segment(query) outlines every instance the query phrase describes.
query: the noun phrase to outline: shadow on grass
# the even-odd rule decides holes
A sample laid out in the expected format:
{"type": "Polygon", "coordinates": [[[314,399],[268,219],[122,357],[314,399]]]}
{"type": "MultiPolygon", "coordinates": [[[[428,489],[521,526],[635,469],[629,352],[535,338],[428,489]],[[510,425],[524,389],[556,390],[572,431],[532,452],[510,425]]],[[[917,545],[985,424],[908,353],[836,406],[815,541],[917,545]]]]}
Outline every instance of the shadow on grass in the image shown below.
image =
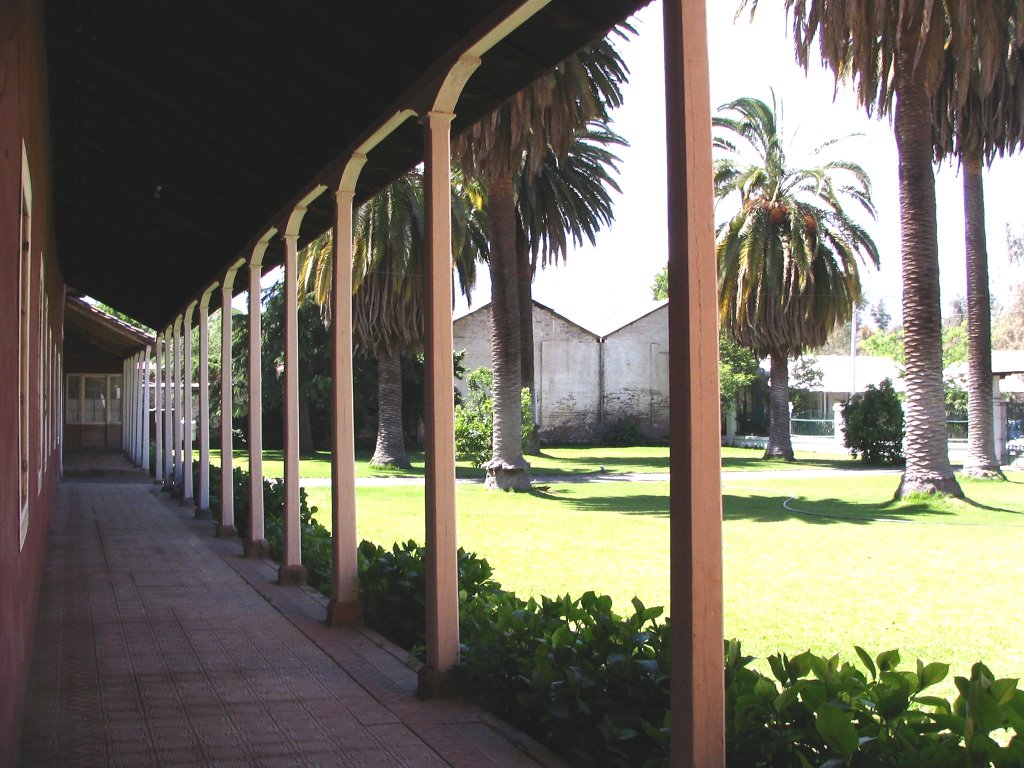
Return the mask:
{"type": "Polygon", "coordinates": [[[943,522],[939,518],[955,518],[955,512],[938,509],[923,500],[907,504],[894,501],[883,503],[852,502],[844,499],[830,498],[810,500],[799,497],[789,499],[785,496],[739,496],[725,493],[723,497],[724,520],[763,522],[775,522],[798,519],[811,524],[828,525],[843,523],[862,525],[904,523],[921,521],[922,516],[928,516],[930,522],[943,522]]]}
{"type": "MultiPolygon", "coordinates": [[[[723,517],[725,521],[779,522],[789,520],[798,520],[817,525],[829,525],[848,523],[860,525],[881,524],[894,524],[919,521],[926,515],[929,522],[937,523],[956,516],[954,512],[938,509],[925,501],[910,503],[862,503],[833,498],[810,500],[799,498],[788,500],[788,496],[743,496],[723,494],[723,517]]],[[[664,494],[639,493],[628,496],[592,496],[581,498],[562,495],[559,491],[546,488],[536,488],[530,492],[535,497],[558,502],[577,510],[612,514],[668,517],[669,497],[664,494]]]]}
{"type": "Polygon", "coordinates": [[[760,453],[750,456],[724,456],[721,463],[723,471],[757,471],[780,470],[817,469],[829,469],[855,471],[862,469],[878,469],[874,467],[869,467],[851,459],[802,459],[790,462],[777,459],[762,459],[760,453]]]}

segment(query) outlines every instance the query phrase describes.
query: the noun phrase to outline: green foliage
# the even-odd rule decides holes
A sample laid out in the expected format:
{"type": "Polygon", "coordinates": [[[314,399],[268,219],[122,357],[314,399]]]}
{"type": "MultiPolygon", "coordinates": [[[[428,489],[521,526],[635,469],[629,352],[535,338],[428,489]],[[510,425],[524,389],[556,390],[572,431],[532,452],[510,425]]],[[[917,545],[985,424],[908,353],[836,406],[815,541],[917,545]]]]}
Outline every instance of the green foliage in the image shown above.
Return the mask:
{"type": "MultiPolygon", "coordinates": [[[[578,765],[655,768],[669,764],[670,624],[658,621],[664,610],[633,599],[631,612],[623,617],[612,611],[612,599],[589,591],[576,600],[569,596],[523,600],[493,582],[487,561],[459,550],[461,664],[456,671],[465,693],[578,765]]],[[[831,766],[931,766],[1024,766],[1024,743],[1016,734],[1024,723],[1024,692],[1017,690],[1017,680],[998,679],[982,664],[973,665],[970,678],[955,678],[959,694],[953,702],[926,693],[948,676],[948,664],[918,662],[913,669],[901,669],[898,651],[887,651],[872,657],[860,647],[855,648],[863,669],[839,660],[806,653],[768,657],[769,676],[750,667],[753,659],[742,655],[739,641],[725,643],[726,729],[727,765],[734,768],[831,766]]],[[[368,624],[408,647],[419,647],[424,637],[424,549],[411,541],[386,550],[364,541],[360,546],[360,589],[368,624]]]]}
{"type": "MultiPolygon", "coordinates": [[[[420,649],[425,643],[426,552],[424,547],[411,540],[403,543],[395,543],[389,551],[364,539],[358,547],[359,594],[366,623],[397,644],[408,649],[420,649]]],[[[491,579],[492,570],[487,561],[460,548],[457,557],[460,607],[482,594],[500,591],[500,585],[491,579]]]]}
{"type": "Polygon", "coordinates": [[[1017,690],[1017,680],[997,680],[983,664],[974,664],[970,678],[956,677],[959,697],[953,702],[923,693],[948,675],[948,664],[917,662],[915,669],[899,669],[900,657],[895,649],[872,657],[860,647],[855,648],[864,670],[833,657],[825,658],[806,652],[791,658],[784,654],[769,657],[770,677],[748,667],[753,658],[742,656],[738,641],[726,643],[726,718],[728,754],[727,765],[746,768],[753,766],[908,766],[934,768],[961,766],[1024,766],[1024,743],[1017,735],[1001,745],[991,735],[1004,727],[1018,732],[1024,724],[1024,692],[1017,690]]]}
{"type": "MultiPolygon", "coordinates": [[[[494,419],[492,390],[493,374],[489,368],[481,367],[469,373],[467,379],[467,393],[463,401],[455,406],[455,428],[456,458],[461,461],[471,461],[475,466],[480,466],[492,457],[492,440],[494,419]]],[[[530,435],[533,425],[530,392],[524,387],[521,391],[522,434],[524,446],[530,435]]]]}
{"type": "Polygon", "coordinates": [[[890,331],[880,330],[859,342],[858,349],[863,353],[870,356],[882,356],[891,358],[902,366],[905,362],[904,332],[901,326],[890,331]]]}
{"type": "Polygon", "coordinates": [[[794,411],[798,412],[816,408],[820,409],[820,397],[811,391],[822,382],[822,371],[812,358],[801,357],[798,362],[791,366],[789,374],[790,398],[794,405],[794,411]]]}
{"type": "Polygon", "coordinates": [[[655,276],[651,288],[653,300],[662,300],[668,298],[668,268],[667,263],[655,276]]]}
{"type": "Polygon", "coordinates": [[[757,359],[749,349],[740,346],[733,341],[725,334],[719,332],[719,370],[720,396],[723,410],[738,397],[741,392],[753,384],[759,374],[759,367],[757,359]]]}
{"type": "Polygon", "coordinates": [[[869,385],[864,393],[854,395],[842,406],[845,423],[844,443],[854,457],[860,456],[862,462],[872,465],[891,465],[903,463],[902,445],[904,433],[904,418],[900,400],[889,379],[884,379],[879,386],[869,385]]]}

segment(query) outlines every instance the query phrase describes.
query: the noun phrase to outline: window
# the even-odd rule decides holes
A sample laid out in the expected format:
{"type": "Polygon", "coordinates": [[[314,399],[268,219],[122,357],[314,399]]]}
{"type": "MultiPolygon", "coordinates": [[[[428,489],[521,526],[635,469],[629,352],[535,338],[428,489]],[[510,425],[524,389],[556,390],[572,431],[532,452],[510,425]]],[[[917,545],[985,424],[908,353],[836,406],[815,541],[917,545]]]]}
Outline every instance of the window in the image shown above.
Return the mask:
{"type": "Polygon", "coordinates": [[[87,424],[107,424],[107,384],[106,377],[98,376],[83,376],[82,415],[81,422],[87,424]]]}
{"type": "Polygon", "coordinates": [[[109,397],[110,409],[108,423],[121,423],[122,419],[122,400],[123,378],[119,375],[114,375],[109,377],[109,397]]]}
{"type": "Polygon", "coordinates": [[[67,379],[65,411],[68,423],[76,424],[81,423],[81,376],[75,375],[69,375],[67,379]]]}
{"type": "Polygon", "coordinates": [[[22,184],[20,230],[21,255],[20,260],[19,325],[19,443],[18,465],[20,506],[20,548],[24,547],[27,536],[29,521],[30,470],[30,446],[29,441],[30,380],[29,371],[31,359],[30,350],[31,316],[31,244],[32,228],[31,215],[32,199],[31,182],[26,148],[23,142],[22,151],[22,184]]]}
{"type": "Polygon", "coordinates": [[[122,420],[122,401],[123,376],[116,375],[69,374],[67,378],[64,412],[66,424],[87,425],[120,424],[122,420]]]}

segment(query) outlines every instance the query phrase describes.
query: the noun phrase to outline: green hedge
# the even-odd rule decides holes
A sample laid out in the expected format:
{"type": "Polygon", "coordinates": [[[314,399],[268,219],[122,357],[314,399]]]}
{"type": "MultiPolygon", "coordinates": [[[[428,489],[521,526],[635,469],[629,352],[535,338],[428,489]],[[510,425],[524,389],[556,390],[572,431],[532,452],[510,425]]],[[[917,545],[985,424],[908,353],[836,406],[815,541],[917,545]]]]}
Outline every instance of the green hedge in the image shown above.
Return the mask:
{"type": "MultiPolygon", "coordinates": [[[[494,582],[488,561],[459,549],[458,563],[462,660],[457,675],[465,694],[545,743],[577,765],[651,768],[668,765],[669,739],[670,624],[660,607],[648,608],[635,598],[628,616],[615,614],[610,597],[593,594],[523,600],[494,582]]],[[[806,652],[792,657],[782,654],[767,658],[770,675],[753,668],[736,640],[725,643],[726,743],[729,768],[883,768],[1024,767],[1024,695],[1014,679],[998,679],[982,664],[974,664],[969,677],[953,678],[959,695],[952,701],[925,693],[947,677],[949,665],[933,663],[901,668],[899,653],[890,650],[873,657],[857,646],[858,665],[806,652]]],[[[422,651],[425,632],[425,549],[413,541],[395,545],[389,550],[365,541],[359,545],[360,596],[367,625],[416,654],[422,651]]],[[[331,566],[330,534],[314,520],[302,493],[302,555],[312,584],[328,592],[331,566]]],[[[280,556],[283,484],[265,482],[266,530],[272,556],[280,556]]],[[[236,526],[243,537],[248,531],[248,474],[235,469],[236,526]]],[[[219,472],[211,473],[211,510],[219,516],[219,472]]]]}

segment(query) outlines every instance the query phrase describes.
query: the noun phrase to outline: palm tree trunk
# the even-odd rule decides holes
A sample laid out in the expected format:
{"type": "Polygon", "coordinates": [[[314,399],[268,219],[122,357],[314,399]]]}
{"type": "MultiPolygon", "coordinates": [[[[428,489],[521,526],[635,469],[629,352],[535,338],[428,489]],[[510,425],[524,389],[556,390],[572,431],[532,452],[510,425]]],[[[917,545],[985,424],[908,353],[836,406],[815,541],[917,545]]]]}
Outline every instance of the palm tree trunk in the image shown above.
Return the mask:
{"type": "Polygon", "coordinates": [[[486,465],[486,487],[527,491],[530,487],[529,466],[523,457],[520,392],[522,387],[518,293],[516,273],[516,233],[513,182],[510,176],[492,181],[489,185],[487,209],[490,232],[490,258],[492,334],[493,402],[493,457],[486,465]]]}
{"type": "Polygon", "coordinates": [[[768,443],[763,458],[779,458],[789,461],[794,461],[794,453],[792,448],[790,423],[788,370],[788,360],[787,355],[772,351],[770,358],[770,419],[768,443]]]}
{"type": "Polygon", "coordinates": [[[994,445],[992,391],[993,385],[991,355],[991,314],[987,258],[982,168],[983,160],[981,149],[964,158],[962,163],[966,233],[967,274],[968,372],[968,451],[963,472],[973,477],[1002,477],[994,445]]]}
{"type": "Polygon", "coordinates": [[[410,462],[405,450],[402,417],[402,396],[401,363],[400,355],[395,351],[389,351],[382,347],[377,350],[378,370],[378,427],[375,451],[371,459],[371,465],[410,468],[410,462]]]}
{"type": "Polygon", "coordinates": [[[906,433],[904,446],[906,468],[896,495],[900,497],[915,493],[944,493],[963,496],[949,463],[942,374],[941,326],[935,191],[932,163],[932,127],[930,102],[924,83],[923,73],[915,71],[914,62],[916,39],[915,32],[903,32],[900,37],[896,68],[896,101],[894,122],[899,164],[903,297],[902,308],[905,333],[906,433]]]}
{"type": "MultiPolygon", "coordinates": [[[[533,272],[528,248],[517,243],[517,278],[520,336],[521,372],[522,387],[529,390],[533,412],[536,416],[533,319],[532,308],[532,286],[533,272]]],[[[525,453],[529,455],[540,455],[539,433],[537,428],[536,417],[525,446],[525,453]]]]}

